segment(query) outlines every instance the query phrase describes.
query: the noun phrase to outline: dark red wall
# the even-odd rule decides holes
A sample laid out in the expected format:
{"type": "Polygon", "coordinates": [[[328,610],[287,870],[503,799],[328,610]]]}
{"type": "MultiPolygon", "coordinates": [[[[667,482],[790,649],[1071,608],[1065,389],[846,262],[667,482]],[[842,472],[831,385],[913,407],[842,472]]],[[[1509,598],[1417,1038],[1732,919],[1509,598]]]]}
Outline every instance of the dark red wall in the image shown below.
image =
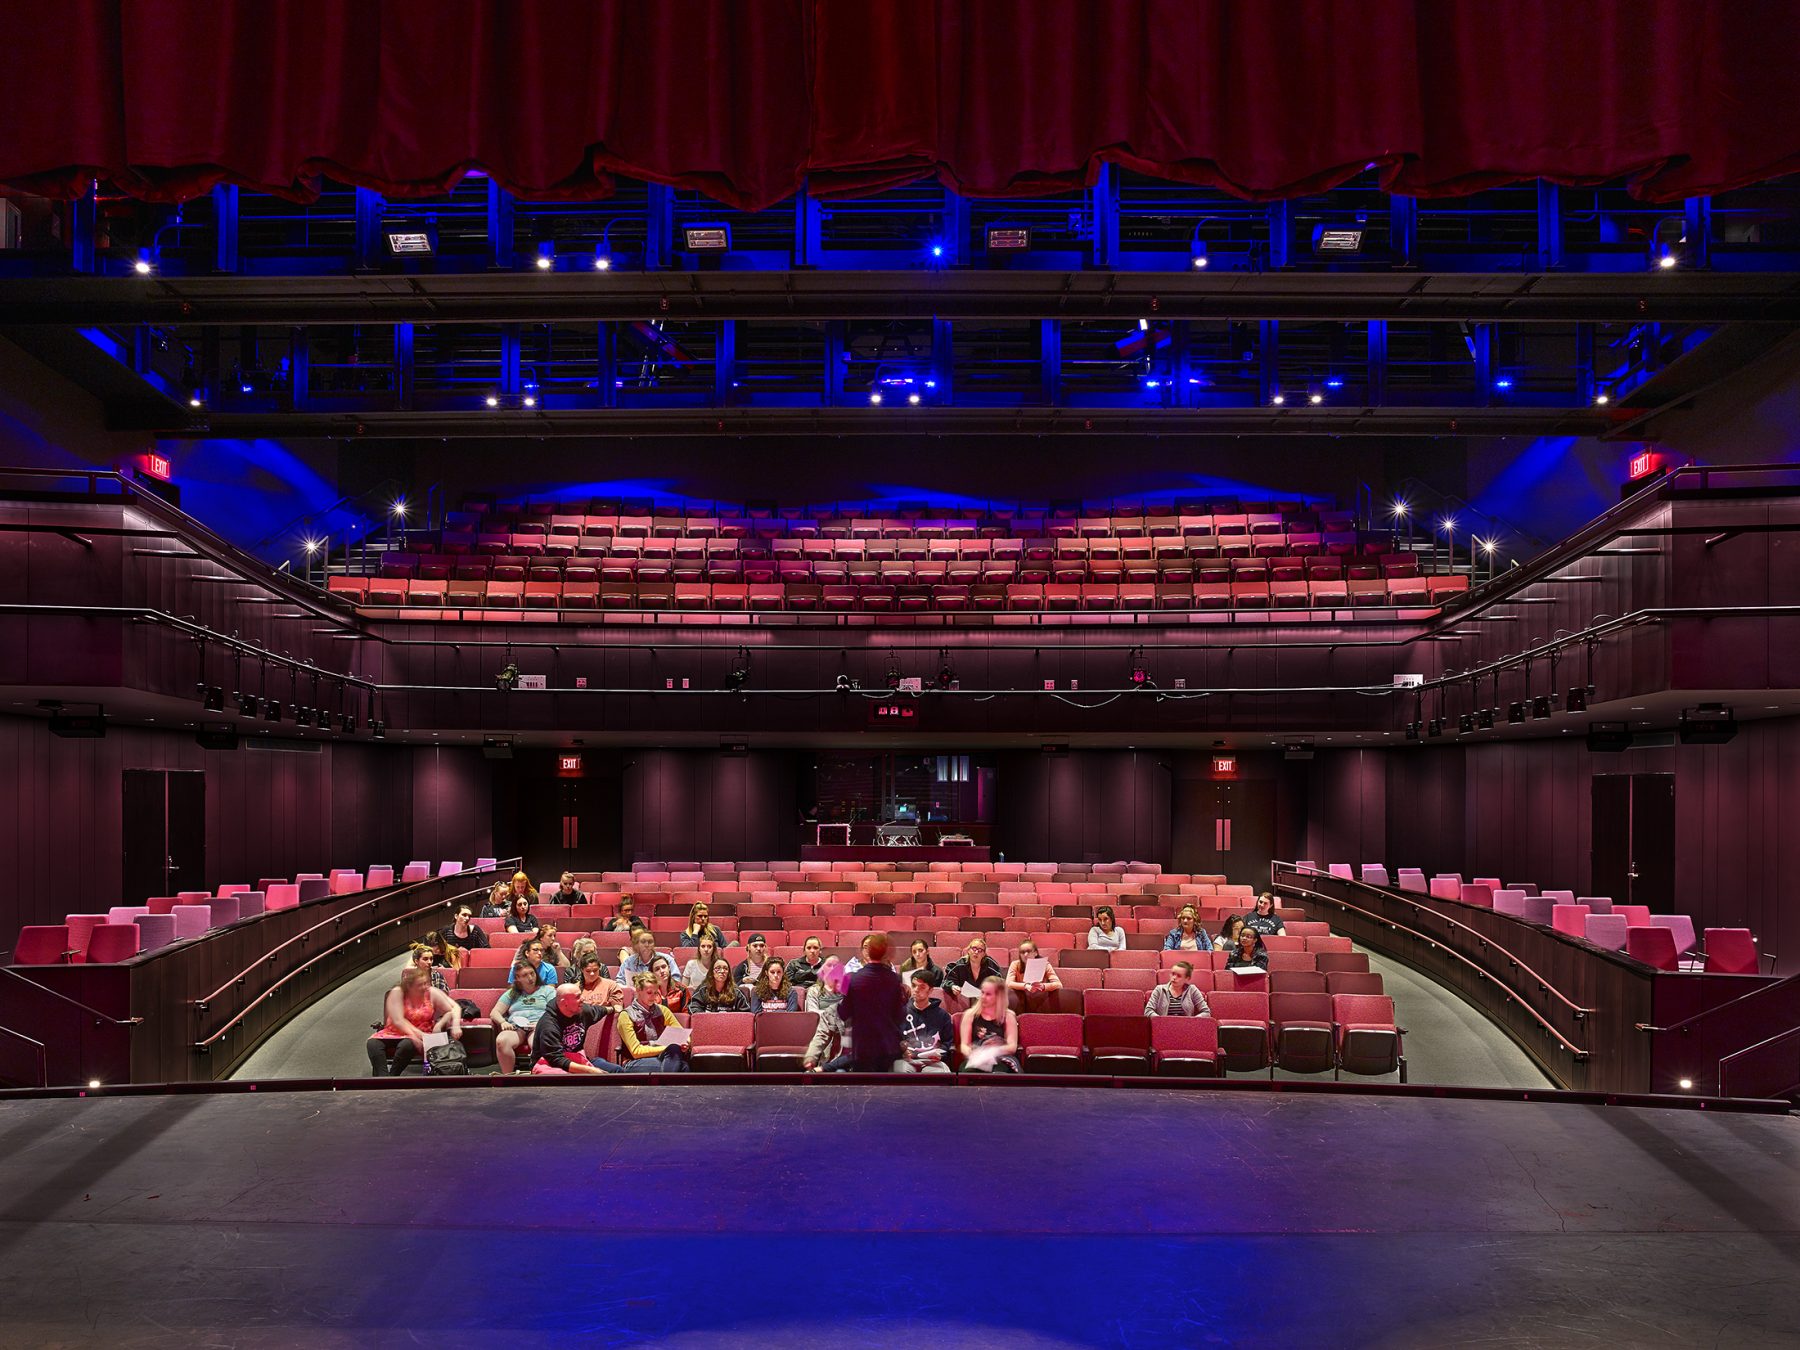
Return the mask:
{"type": "Polygon", "coordinates": [[[1171,795],[1170,756],[1154,752],[1124,751],[1073,751],[1066,754],[1026,753],[1002,755],[997,759],[994,848],[1014,861],[1043,860],[1090,862],[1125,860],[1168,862],[1170,853],[1171,795]]]}
{"type": "Polygon", "coordinates": [[[254,882],[260,877],[381,863],[402,864],[412,857],[468,860],[491,851],[487,775],[478,751],[460,747],[443,751],[336,744],[312,753],[201,750],[190,734],[113,727],[99,740],[68,740],[51,736],[44,720],[7,717],[0,719],[0,854],[12,881],[0,895],[0,948],[8,948],[19,923],[57,922],[68,912],[97,912],[121,903],[121,780],[125,769],[201,770],[207,775],[207,885],[254,882]]]}
{"type": "Polygon", "coordinates": [[[624,771],[623,855],[627,861],[660,860],[712,861],[797,859],[800,844],[795,755],[783,752],[756,752],[738,756],[714,751],[640,750],[629,753],[624,771]]]}

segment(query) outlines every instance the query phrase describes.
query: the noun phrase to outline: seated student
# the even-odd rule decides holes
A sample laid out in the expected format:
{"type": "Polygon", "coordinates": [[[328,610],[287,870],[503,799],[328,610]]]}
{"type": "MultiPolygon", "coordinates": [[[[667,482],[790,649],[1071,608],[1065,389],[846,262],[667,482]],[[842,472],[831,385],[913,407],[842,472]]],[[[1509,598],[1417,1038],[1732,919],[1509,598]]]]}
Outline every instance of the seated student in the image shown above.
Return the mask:
{"type": "Polygon", "coordinates": [[[534,935],[522,943],[515,955],[515,961],[527,962],[533,965],[537,972],[540,986],[552,988],[561,981],[558,968],[545,958],[544,942],[534,935]]]}
{"type": "Polygon", "coordinates": [[[1231,969],[1253,966],[1265,972],[1268,968],[1268,956],[1260,935],[1246,922],[1245,926],[1238,931],[1238,948],[1226,954],[1226,968],[1231,969]]]}
{"type": "Polygon", "coordinates": [[[820,1017],[813,1037],[803,1058],[803,1068],[810,1072],[846,1070],[853,1062],[850,1044],[850,1029],[841,1014],[842,1001],[850,973],[844,962],[834,955],[825,961],[818,981],[809,989],[808,1007],[820,1017]],[[836,1057],[830,1057],[833,1046],[837,1049],[836,1057]]]}
{"type": "Polygon", "coordinates": [[[590,955],[601,961],[603,973],[605,973],[604,959],[600,956],[598,944],[591,936],[584,935],[575,939],[569,948],[566,964],[571,971],[578,974],[583,964],[590,955]]]}
{"type": "Polygon", "coordinates": [[[901,1025],[904,1054],[894,1065],[894,1071],[913,1073],[950,1073],[957,1033],[950,1017],[932,997],[935,987],[924,970],[915,970],[909,977],[910,998],[901,1025]]]}
{"type": "Polygon", "coordinates": [[[1145,1006],[1145,1016],[1210,1016],[1210,1008],[1204,996],[1192,982],[1192,964],[1186,961],[1178,961],[1170,969],[1168,980],[1151,991],[1145,1006]]]}
{"type": "Polygon", "coordinates": [[[809,935],[804,941],[802,956],[789,963],[787,974],[792,983],[804,989],[816,983],[825,960],[823,955],[821,938],[809,935]]]}
{"type": "Polygon", "coordinates": [[[716,945],[721,947],[725,944],[722,929],[710,922],[710,907],[704,900],[695,902],[691,907],[687,923],[678,939],[678,947],[695,949],[703,938],[711,937],[716,945]]]}
{"type": "Polygon", "coordinates": [[[1027,938],[1019,943],[1005,979],[1009,997],[1009,1005],[1019,1012],[1049,1011],[1054,1000],[1052,996],[1063,987],[1059,976],[1054,967],[1047,960],[1041,980],[1029,981],[1026,977],[1026,967],[1030,961],[1043,958],[1034,940],[1027,938]]]}
{"type": "Polygon", "coordinates": [[[586,903],[586,897],[576,884],[575,877],[571,871],[564,870],[560,876],[558,889],[553,893],[550,903],[562,905],[581,905],[586,903]]]}
{"type": "Polygon", "coordinates": [[[802,992],[789,982],[786,975],[786,963],[777,956],[766,963],[760,976],[750,990],[749,1000],[753,1012],[798,1010],[802,992]]]}
{"type": "Polygon", "coordinates": [[[509,933],[535,934],[538,925],[531,912],[534,904],[529,896],[516,894],[509,896],[505,927],[509,933]]]}
{"type": "Polygon", "coordinates": [[[501,1074],[515,1072],[519,1050],[529,1047],[537,1022],[554,998],[554,987],[540,983],[537,969],[530,961],[520,960],[512,968],[512,982],[495,1003],[491,1018],[496,1030],[495,1051],[501,1074]]]}
{"type": "Polygon", "coordinates": [[[627,893],[621,895],[616,913],[604,926],[603,931],[613,931],[627,933],[640,926],[641,922],[636,915],[634,897],[627,893]]]}
{"type": "Polygon", "coordinates": [[[1005,1005],[1005,983],[998,975],[984,979],[980,987],[981,997],[961,1014],[959,1043],[963,1072],[1019,1073],[1017,1016],[1005,1005]]]}
{"type": "Polygon", "coordinates": [[[691,957],[686,962],[681,973],[683,983],[691,990],[697,989],[705,980],[710,972],[713,963],[720,955],[720,946],[711,936],[702,939],[691,957]]]}
{"type": "Polygon", "coordinates": [[[685,1012],[689,1005],[690,992],[684,984],[673,977],[670,959],[659,954],[652,962],[651,972],[658,1000],[677,1014],[685,1012]]]}
{"type": "Polygon", "coordinates": [[[473,914],[471,908],[466,902],[458,906],[452,927],[445,933],[446,941],[465,952],[489,947],[490,941],[486,932],[473,923],[473,914]]]}
{"type": "Polygon", "coordinates": [[[987,955],[987,945],[985,939],[977,937],[970,940],[966,947],[964,956],[953,961],[945,970],[942,988],[948,993],[957,993],[965,984],[978,989],[987,979],[1003,977],[1002,967],[987,955]]]}
{"type": "Polygon", "coordinates": [[[1095,911],[1095,921],[1088,931],[1087,949],[1115,951],[1126,949],[1127,936],[1117,923],[1115,914],[1111,906],[1100,906],[1095,911]]]}
{"type": "Polygon", "coordinates": [[[1184,905],[1178,912],[1176,924],[1165,937],[1162,950],[1206,951],[1212,949],[1212,938],[1199,923],[1197,909],[1191,905],[1184,905]]]}
{"type": "Polygon", "coordinates": [[[504,881],[497,881],[491,888],[480,910],[480,918],[505,918],[511,904],[511,885],[504,881]]]}
{"type": "Polygon", "coordinates": [[[577,974],[581,1000],[584,1005],[607,1010],[622,1006],[625,1000],[625,988],[607,977],[605,965],[595,950],[590,950],[578,963],[577,974]]]}
{"type": "Polygon", "coordinates": [[[1254,929],[1261,935],[1285,935],[1285,924],[1275,912],[1275,902],[1272,893],[1266,890],[1257,897],[1252,912],[1244,917],[1246,925],[1254,929]]]}
{"type": "Polygon", "coordinates": [[[935,989],[943,987],[945,975],[943,968],[937,966],[931,959],[929,945],[923,938],[915,938],[910,945],[908,959],[900,966],[900,974],[910,978],[915,973],[924,975],[931,988],[935,989]]]}
{"type": "Polygon", "coordinates": [[[438,964],[436,952],[429,946],[422,942],[411,944],[409,949],[410,963],[425,972],[429,983],[432,988],[447,994],[449,990],[447,972],[438,964]]]}
{"type": "Polygon", "coordinates": [[[680,1027],[677,1017],[660,999],[653,975],[646,970],[633,978],[636,999],[619,1022],[621,1043],[627,1059],[625,1070],[640,1072],[687,1072],[688,1065],[680,1046],[661,1046],[655,1043],[666,1029],[680,1027]]]}
{"type": "Polygon", "coordinates": [[[749,934],[746,944],[746,959],[738,963],[733,972],[733,977],[740,985],[753,986],[759,978],[768,959],[768,944],[765,936],[760,933],[749,934]]]}
{"type": "Polygon", "coordinates": [[[460,1040],[462,1035],[460,1009],[447,994],[431,987],[425,970],[414,963],[402,968],[396,985],[390,988],[384,1000],[384,1022],[367,1041],[367,1051],[373,1076],[400,1076],[416,1057],[422,1057],[425,1034],[433,1032],[447,1032],[452,1039],[460,1040]],[[391,1061],[387,1053],[389,1042],[394,1042],[391,1061]]]}
{"type": "Polygon", "coordinates": [[[1220,932],[1214,939],[1213,948],[1218,951],[1229,951],[1237,947],[1237,936],[1244,926],[1244,916],[1234,914],[1227,917],[1224,921],[1220,932]]]}
{"type": "Polygon", "coordinates": [[[656,950],[654,937],[648,928],[640,927],[632,931],[629,946],[621,949],[617,977],[621,982],[634,985],[637,974],[649,974],[654,960],[659,955],[668,958],[672,970],[676,968],[673,956],[656,950]]]}
{"type": "Polygon", "coordinates": [[[622,1068],[604,1060],[590,1061],[584,1050],[588,1030],[608,1016],[611,1010],[584,1003],[580,986],[565,984],[556,988],[554,1001],[539,1017],[533,1032],[530,1055],[532,1068],[547,1066],[549,1070],[578,1075],[597,1075],[623,1072],[622,1068]]]}
{"type": "Polygon", "coordinates": [[[536,931],[537,938],[544,944],[544,959],[557,968],[572,968],[572,963],[560,944],[557,926],[553,923],[540,923],[536,931]]]}
{"type": "Polygon", "coordinates": [[[721,955],[715,957],[708,979],[692,992],[689,1004],[689,1012],[750,1012],[751,1008],[747,992],[732,976],[732,969],[728,959],[721,955]]]}

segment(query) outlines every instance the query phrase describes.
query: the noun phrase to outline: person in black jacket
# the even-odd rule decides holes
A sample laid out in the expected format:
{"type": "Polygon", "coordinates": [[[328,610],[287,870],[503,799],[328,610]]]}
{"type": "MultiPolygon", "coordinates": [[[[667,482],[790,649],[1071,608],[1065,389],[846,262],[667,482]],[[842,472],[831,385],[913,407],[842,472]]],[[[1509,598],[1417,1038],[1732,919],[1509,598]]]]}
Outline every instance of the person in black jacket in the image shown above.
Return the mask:
{"type": "Polygon", "coordinates": [[[954,961],[944,970],[942,987],[949,992],[959,991],[965,984],[979,989],[985,979],[995,976],[1004,977],[1004,971],[993,959],[987,956],[987,946],[984,939],[977,937],[968,942],[964,956],[954,961]]]}
{"type": "Polygon", "coordinates": [[[909,984],[910,997],[901,1024],[904,1056],[893,1065],[896,1072],[927,1073],[949,1073],[956,1046],[956,1032],[951,1018],[931,996],[935,989],[927,973],[921,968],[911,973],[909,984]]]}
{"type": "Polygon", "coordinates": [[[622,1072],[621,1067],[605,1061],[590,1062],[584,1054],[584,1045],[588,1030],[610,1014],[606,1008],[582,1004],[580,986],[564,983],[558,987],[556,1000],[540,1017],[535,1028],[531,1045],[531,1065],[542,1061],[553,1068],[572,1074],[593,1075],[622,1072]]]}
{"type": "Polygon", "coordinates": [[[745,946],[747,954],[746,959],[738,963],[733,972],[733,979],[742,986],[753,986],[760,977],[769,957],[766,937],[760,933],[753,933],[748,936],[745,946]]]}
{"type": "Polygon", "coordinates": [[[851,1033],[854,1072],[890,1072],[904,1053],[900,1027],[905,995],[898,974],[886,963],[889,947],[888,935],[877,932],[864,941],[865,963],[850,979],[840,1012],[851,1033]]]}
{"type": "Polygon", "coordinates": [[[690,1012],[751,1012],[749,998],[742,985],[732,978],[732,967],[723,955],[715,957],[708,977],[692,994],[688,1005],[690,1012]]]}
{"type": "Polygon", "coordinates": [[[789,963],[787,970],[788,979],[795,986],[804,988],[817,982],[824,963],[821,938],[809,935],[804,942],[802,956],[789,963]]]}

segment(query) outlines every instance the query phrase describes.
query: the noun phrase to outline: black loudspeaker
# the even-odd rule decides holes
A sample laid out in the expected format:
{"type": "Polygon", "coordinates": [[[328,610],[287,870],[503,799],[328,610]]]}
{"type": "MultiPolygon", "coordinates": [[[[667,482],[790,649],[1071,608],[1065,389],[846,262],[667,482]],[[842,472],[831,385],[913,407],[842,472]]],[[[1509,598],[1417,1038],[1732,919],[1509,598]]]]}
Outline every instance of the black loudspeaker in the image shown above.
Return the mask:
{"type": "Polygon", "coordinates": [[[1623,752],[1633,745],[1633,737],[1628,724],[1623,722],[1596,722],[1589,725],[1586,737],[1587,748],[1592,752],[1601,753],[1623,752]]]}
{"type": "Polygon", "coordinates": [[[238,749],[239,743],[235,730],[230,727],[203,727],[196,732],[196,742],[202,749],[222,751],[234,751],[238,749]]]}
{"type": "Polygon", "coordinates": [[[1681,714],[1679,725],[1679,738],[1682,744],[1699,745],[1714,745],[1727,743],[1735,737],[1737,726],[1732,710],[1722,704],[1702,704],[1681,714]]]}

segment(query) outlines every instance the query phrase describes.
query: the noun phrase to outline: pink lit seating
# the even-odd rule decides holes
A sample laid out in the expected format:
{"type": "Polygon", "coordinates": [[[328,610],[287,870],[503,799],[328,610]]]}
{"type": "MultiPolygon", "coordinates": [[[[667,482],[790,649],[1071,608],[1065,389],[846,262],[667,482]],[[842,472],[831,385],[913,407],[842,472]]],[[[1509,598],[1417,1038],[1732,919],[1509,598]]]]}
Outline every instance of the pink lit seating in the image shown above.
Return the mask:
{"type": "Polygon", "coordinates": [[[59,925],[34,925],[21,928],[13,952],[13,963],[17,965],[43,965],[68,963],[78,951],[72,944],[69,924],[59,925]]]}
{"type": "Polygon", "coordinates": [[[170,913],[138,916],[136,923],[140,933],[140,952],[154,951],[173,942],[175,938],[175,917],[170,913]]]}
{"type": "Polygon", "coordinates": [[[1514,888],[1506,888],[1493,893],[1493,907],[1496,912],[1523,919],[1525,913],[1525,892],[1514,888]]]}
{"type": "Polygon", "coordinates": [[[1556,903],[1552,910],[1552,925],[1556,931],[1575,937],[1585,937],[1589,908],[1585,905],[1570,903],[1556,903]]]}
{"type": "Polygon", "coordinates": [[[1678,954],[1684,957],[1694,950],[1696,943],[1696,932],[1692,918],[1688,915],[1654,915],[1650,916],[1653,925],[1669,928],[1674,935],[1678,954]]]}
{"type": "Polygon", "coordinates": [[[394,869],[387,865],[371,865],[366,871],[366,884],[369,889],[385,888],[394,884],[394,869]]]}
{"type": "Polygon", "coordinates": [[[1361,871],[1361,879],[1365,884],[1381,887],[1386,887],[1390,884],[1386,867],[1380,864],[1363,864],[1361,871]]]}
{"type": "Polygon", "coordinates": [[[1493,890],[1482,881],[1462,884],[1458,898],[1463,904],[1485,908],[1493,908],[1493,890]]]}
{"type": "Polygon", "coordinates": [[[177,905],[172,912],[175,923],[175,940],[184,940],[198,937],[210,929],[212,925],[210,905],[177,905]]]}
{"type": "Polygon", "coordinates": [[[212,901],[210,905],[212,927],[221,927],[237,922],[242,915],[240,897],[234,896],[212,901]]]}
{"type": "Polygon", "coordinates": [[[69,932],[69,944],[74,954],[71,959],[76,963],[84,962],[94,928],[107,921],[107,916],[94,914],[72,914],[65,917],[69,932]]]}
{"type": "Polygon", "coordinates": [[[1615,951],[1623,950],[1627,941],[1628,923],[1624,915],[1612,914],[1598,914],[1590,913],[1586,919],[1585,934],[1587,941],[1603,949],[1615,951]]]}
{"type": "Polygon", "coordinates": [[[1659,970],[1678,971],[1678,957],[1673,934],[1668,928],[1651,925],[1627,925],[1625,954],[1659,970]]]}
{"type": "Polygon", "coordinates": [[[258,916],[264,912],[266,898],[261,891],[242,891],[225,898],[236,899],[239,903],[239,918],[258,916]]]}
{"type": "Polygon", "coordinates": [[[1739,974],[1759,974],[1759,958],[1754,937],[1747,928],[1707,928],[1704,932],[1705,968],[1708,973],[1739,974]]]}
{"type": "Polygon", "coordinates": [[[137,955],[140,949],[140,936],[138,927],[134,922],[127,921],[97,925],[92,931],[88,948],[88,962],[95,964],[109,964],[126,960],[137,955]]]}

